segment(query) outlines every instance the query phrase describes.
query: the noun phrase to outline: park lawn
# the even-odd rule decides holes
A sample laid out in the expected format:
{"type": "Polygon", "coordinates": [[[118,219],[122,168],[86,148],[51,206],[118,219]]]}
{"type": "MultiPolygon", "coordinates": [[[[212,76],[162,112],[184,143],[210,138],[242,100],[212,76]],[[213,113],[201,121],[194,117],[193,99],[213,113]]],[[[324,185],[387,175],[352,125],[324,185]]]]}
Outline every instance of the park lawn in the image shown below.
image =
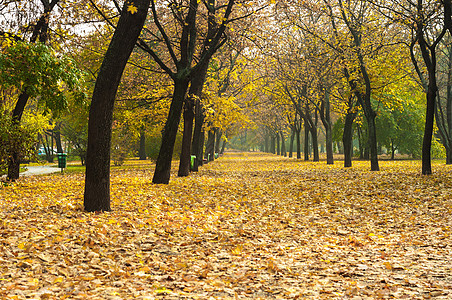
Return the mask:
{"type": "Polygon", "coordinates": [[[434,175],[420,176],[420,161],[380,161],[381,172],[369,172],[369,162],[355,161],[353,168],[343,169],[341,161],[330,167],[324,162],[313,163],[256,153],[230,153],[201,168],[200,172],[184,178],[175,177],[176,166],[169,186],[151,184],[153,170],[150,164],[112,170],[111,183],[112,213],[83,213],[83,172],[22,178],[16,183],[0,187],[0,299],[49,299],[250,299],[390,299],[452,299],[452,243],[451,239],[452,211],[452,167],[434,163],[434,175]]]}

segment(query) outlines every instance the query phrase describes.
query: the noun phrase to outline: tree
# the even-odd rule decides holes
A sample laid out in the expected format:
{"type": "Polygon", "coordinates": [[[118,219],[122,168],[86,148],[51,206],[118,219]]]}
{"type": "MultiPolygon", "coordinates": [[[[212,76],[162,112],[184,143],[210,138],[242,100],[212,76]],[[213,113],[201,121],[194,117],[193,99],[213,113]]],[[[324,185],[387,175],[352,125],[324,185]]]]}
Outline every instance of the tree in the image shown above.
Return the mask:
{"type": "Polygon", "coordinates": [[[120,82],[122,74],[143,27],[151,0],[136,0],[130,3],[125,2],[113,36],[99,71],[93,93],[89,115],[88,136],[84,200],[84,207],[86,211],[110,211],[110,155],[112,124],[113,111],[116,93],[120,82]]]}
{"type": "Polygon", "coordinates": [[[438,90],[437,71],[437,48],[443,39],[447,32],[452,33],[451,8],[451,0],[439,1],[424,1],[422,0],[412,1],[401,0],[388,3],[387,1],[370,1],[379,8],[380,12],[388,18],[401,24],[407,27],[411,34],[411,41],[409,45],[412,61],[426,94],[426,111],[424,133],[422,148],[422,174],[427,175],[432,174],[431,163],[431,157],[432,141],[434,129],[434,123],[438,90]],[[425,78],[421,67],[418,62],[418,56],[421,56],[427,74],[425,78]]]}
{"type": "MultiPolygon", "coordinates": [[[[153,183],[160,183],[167,184],[170,179],[171,161],[183,106],[185,102],[185,98],[190,82],[193,90],[190,94],[196,95],[202,88],[207,68],[213,55],[227,40],[225,33],[229,24],[235,19],[231,19],[235,0],[217,1],[212,0],[201,2],[197,0],[187,1],[169,1],[166,7],[157,7],[154,1],[151,1],[153,20],[160,37],[153,35],[152,43],[163,44],[159,46],[169,55],[168,63],[156,52],[155,47],[141,40],[140,45],[143,50],[147,51],[156,62],[171,78],[174,82],[174,89],[170,108],[162,136],[162,143],[157,161],[153,179],[153,183]],[[166,27],[161,23],[170,20],[171,26],[166,27]],[[204,12],[208,17],[202,18],[204,12]]],[[[186,108],[186,122],[187,134],[185,138],[182,163],[185,167],[189,162],[189,146],[193,117],[192,106],[186,108]]]]}
{"type": "MultiPolygon", "coordinates": [[[[43,44],[47,42],[48,36],[49,20],[49,16],[59,0],[53,0],[50,2],[46,0],[41,0],[41,4],[43,5],[43,12],[40,16],[36,24],[21,24],[33,28],[29,42],[32,44],[38,41],[43,44]]],[[[12,119],[14,123],[19,124],[28,101],[30,97],[30,91],[28,91],[27,83],[24,79],[24,84],[12,113],[12,119]]],[[[13,150],[10,157],[8,169],[8,178],[11,180],[15,180],[19,178],[20,161],[18,152],[13,150]]],[[[17,42],[24,41],[24,38],[16,34],[3,31],[0,31],[0,34],[4,36],[12,42],[17,42]]],[[[10,30],[11,30],[18,25],[12,22],[10,30]]],[[[29,4],[33,5],[34,3],[29,4]]],[[[19,11],[18,15],[20,15],[19,11]]]]}
{"type": "Polygon", "coordinates": [[[379,110],[379,116],[376,124],[378,129],[378,140],[380,144],[384,146],[391,155],[391,159],[394,159],[396,151],[402,154],[406,154],[410,155],[414,158],[420,158],[422,147],[423,126],[422,119],[423,119],[422,112],[423,107],[414,101],[407,99],[405,100],[400,108],[394,108],[384,107],[379,110]]]}
{"type": "MultiPolygon", "coordinates": [[[[20,124],[26,105],[31,97],[33,99],[38,99],[38,104],[48,112],[52,111],[56,114],[67,108],[68,98],[72,97],[79,101],[84,100],[85,95],[83,81],[83,74],[76,66],[72,60],[64,56],[58,57],[52,49],[41,43],[29,43],[21,41],[10,40],[9,45],[0,55],[0,85],[4,88],[13,88],[18,91],[19,96],[11,116],[12,124],[20,129],[20,124]]],[[[15,180],[19,178],[20,157],[21,153],[17,150],[11,149],[8,170],[8,179],[15,180]]]]}
{"type": "Polygon", "coordinates": [[[36,154],[37,135],[42,132],[41,124],[35,124],[27,122],[22,122],[22,124],[13,123],[9,116],[9,112],[5,111],[0,106],[0,174],[4,174],[8,171],[8,167],[10,160],[11,153],[20,153],[19,159],[31,159],[35,158],[36,154]]]}
{"type": "Polygon", "coordinates": [[[442,42],[439,47],[438,78],[438,86],[437,103],[435,113],[435,118],[442,144],[446,150],[446,164],[452,164],[452,46],[451,39],[448,35],[442,42]]]}

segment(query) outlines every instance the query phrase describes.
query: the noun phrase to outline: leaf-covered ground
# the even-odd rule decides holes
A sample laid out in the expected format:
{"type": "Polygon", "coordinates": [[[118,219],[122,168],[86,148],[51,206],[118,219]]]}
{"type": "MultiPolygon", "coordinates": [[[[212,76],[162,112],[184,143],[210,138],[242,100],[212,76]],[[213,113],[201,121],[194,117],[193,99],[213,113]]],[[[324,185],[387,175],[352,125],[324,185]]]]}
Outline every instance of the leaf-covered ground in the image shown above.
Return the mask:
{"type": "Polygon", "coordinates": [[[340,161],[329,167],[324,162],[316,163],[292,160],[260,154],[229,153],[186,178],[174,177],[168,186],[151,184],[152,166],[138,164],[131,168],[112,171],[112,213],[83,213],[83,174],[72,174],[22,178],[18,183],[0,188],[0,298],[5,299],[229,299],[428,299],[452,299],[452,245],[451,241],[452,187],[452,167],[436,163],[433,176],[421,176],[419,161],[381,162],[381,172],[369,172],[369,162],[354,162],[353,169],[343,169],[340,161]]]}

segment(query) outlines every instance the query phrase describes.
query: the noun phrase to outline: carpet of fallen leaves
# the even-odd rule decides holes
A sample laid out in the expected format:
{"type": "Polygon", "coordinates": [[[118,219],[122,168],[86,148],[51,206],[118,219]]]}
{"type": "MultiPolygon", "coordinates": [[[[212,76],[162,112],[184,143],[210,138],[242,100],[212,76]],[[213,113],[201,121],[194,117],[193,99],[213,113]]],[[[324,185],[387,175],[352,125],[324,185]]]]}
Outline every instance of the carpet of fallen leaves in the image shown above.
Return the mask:
{"type": "Polygon", "coordinates": [[[9,299],[272,299],[452,299],[452,245],[451,241],[452,189],[452,167],[435,163],[433,176],[420,176],[420,162],[414,161],[381,162],[381,172],[369,172],[369,162],[354,162],[354,168],[344,169],[341,162],[329,167],[325,162],[313,163],[255,153],[228,153],[220,159],[201,168],[200,172],[185,178],[172,177],[170,185],[155,185],[151,183],[153,168],[149,162],[141,165],[137,162],[130,168],[112,171],[112,213],[87,213],[82,211],[83,195],[83,174],[61,174],[23,178],[16,183],[0,187],[0,298],[9,299]]]}

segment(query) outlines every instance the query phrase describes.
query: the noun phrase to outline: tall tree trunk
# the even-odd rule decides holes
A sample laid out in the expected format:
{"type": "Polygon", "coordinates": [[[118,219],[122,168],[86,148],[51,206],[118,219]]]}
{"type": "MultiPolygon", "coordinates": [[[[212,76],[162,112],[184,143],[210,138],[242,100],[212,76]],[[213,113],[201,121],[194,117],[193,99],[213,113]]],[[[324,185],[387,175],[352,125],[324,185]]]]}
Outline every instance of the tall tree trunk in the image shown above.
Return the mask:
{"type": "Polygon", "coordinates": [[[304,143],[304,159],[305,161],[309,161],[310,152],[309,141],[309,135],[310,131],[309,124],[308,125],[306,121],[304,123],[304,138],[305,136],[304,143]]]}
{"type": "Polygon", "coordinates": [[[206,148],[205,157],[207,160],[209,162],[214,160],[214,156],[215,138],[215,133],[214,129],[212,129],[208,131],[208,137],[206,145],[206,148]]]}
{"type": "Polygon", "coordinates": [[[220,154],[220,145],[222,136],[222,132],[218,127],[216,130],[215,150],[214,152],[220,154]]]}
{"type": "Polygon", "coordinates": [[[63,146],[62,148],[61,133],[61,122],[58,122],[55,126],[53,130],[53,135],[54,137],[57,150],[57,153],[63,153],[64,151],[63,146]]]}
{"type": "Polygon", "coordinates": [[[333,149],[333,140],[332,125],[330,113],[330,107],[329,88],[327,88],[321,105],[320,114],[321,120],[325,129],[326,144],[327,164],[334,164],[333,149]]]}
{"type": "Polygon", "coordinates": [[[280,134],[281,136],[281,156],[287,157],[287,153],[286,149],[285,140],[284,134],[281,130],[280,134]]]}
{"type": "Polygon", "coordinates": [[[162,137],[162,142],[156,164],[154,175],[152,182],[156,184],[168,184],[170,179],[171,165],[174,148],[182,111],[184,100],[188,87],[189,82],[187,78],[184,78],[179,80],[175,80],[175,84],[170,109],[164,129],[162,137]]]}
{"type": "MultiPolygon", "coordinates": [[[[446,97],[447,101],[446,105],[447,115],[448,141],[448,147],[446,147],[446,164],[452,164],[452,46],[449,44],[448,51],[448,62],[447,93],[446,97]]],[[[452,33],[452,0],[443,0],[444,10],[444,27],[448,30],[451,35],[452,33]]]]}
{"type": "MultiPolygon", "coordinates": [[[[191,154],[196,156],[192,172],[193,171],[197,172],[199,165],[202,165],[202,152],[203,144],[200,144],[202,127],[205,118],[202,105],[200,100],[209,64],[210,57],[200,65],[196,72],[192,74],[188,100],[185,107],[184,114],[184,129],[178,176],[188,176],[190,169],[191,154]],[[193,125],[194,118],[196,118],[194,126],[193,125]]],[[[203,47],[204,47],[203,51],[207,51],[210,43],[214,38],[217,28],[217,24],[215,18],[215,9],[213,9],[208,11],[208,26],[207,35],[203,47]]],[[[207,0],[208,7],[215,8],[215,0],[207,0]]]]}
{"type": "Polygon", "coordinates": [[[326,130],[326,148],[327,160],[327,164],[334,164],[334,160],[333,143],[333,138],[332,129],[330,126],[328,130],[326,130]]]}
{"type": "Polygon", "coordinates": [[[376,112],[373,110],[371,102],[371,86],[370,79],[362,57],[359,53],[358,57],[360,62],[361,75],[362,74],[364,79],[366,88],[364,94],[357,90],[356,89],[355,83],[351,84],[357,98],[362,107],[367,121],[368,129],[368,146],[370,151],[371,171],[379,171],[378,154],[378,148],[376,134],[376,123],[375,125],[376,112]]]}
{"type": "MultiPolygon", "coordinates": [[[[19,97],[12,115],[12,119],[14,126],[17,126],[17,131],[20,123],[24,110],[29,98],[29,96],[25,89],[19,96],[19,97]]],[[[8,180],[12,180],[13,181],[19,179],[20,169],[20,153],[17,151],[13,151],[10,156],[8,163],[8,172],[7,176],[8,180]]]]}
{"type": "Polygon", "coordinates": [[[318,137],[317,132],[317,128],[314,126],[310,126],[310,130],[312,139],[313,159],[314,162],[318,162],[320,160],[319,157],[318,137]]]}
{"type": "Polygon", "coordinates": [[[358,141],[359,151],[359,159],[363,159],[365,158],[364,154],[365,150],[364,151],[365,146],[364,144],[362,130],[360,125],[358,125],[357,128],[358,141]]]}
{"type": "Polygon", "coordinates": [[[271,137],[270,153],[271,152],[272,154],[276,154],[276,138],[273,134],[271,137]]]}
{"type": "Polygon", "coordinates": [[[191,149],[195,113],[194,110],[195,100],[191,99],[191,94],[185,102],[183,115],[184,125],[182,143],[179,166],[178,176],[182,177],[184,176],[188,176],[190,171],[191,149]]]}
{"type": "Polygon", "coordinates": [[[375,123],[376,113],[372,110],[368,117],[368,123],[369,145],[370,155],[371,167],[371,171],[378,171],[380,170],[378,160],[378,149],[376,133],[376,125],[375,123]]]}
{"type": "Polygon", "coordinates": [[[368,142],[370,150],[371,171],[379,171],[378,156],[378,151],[376,135],[376,129],[375,122],[376,114],[372,107],[371,100],[371,92],[372,92],[370,79],[361,49],[362,44],[360,26],[356,26],[355,22],[350,20],[342,5],[342,1],[339,1],[339,4],[342,16],[353,38],[353,41],[356,48],[356,52],[359,65],[359,69],[365,84],[365,91],[364,93],[358,89],[357,84],[354,80],[347,76],[351,90],[353,91],[362,107],[368,123],[368,142]]]}
{"type": "Polygon", "coordinates": [[[434,126],[434,119],[436,100],[436,96],[438,88],[437,86],[436,71],[436,45],[428,47],[426,42],[423,36],[419,36],[418,40],[423,58],[427,68],[428,76],[428,85],[426,99],[427,97],[426,114],[423,142],[422,151],[422,174],[427,175],[432,174],[431,161],[431,149],[434,126]]]}
{"type": "Polygon", "coordinates": [[[264,151],[265,153],[269,153],[269,137],[267,133],[265,131],[264,136],[264,151]]]}
{"type": "Polygon", "coordinates": [[[146,135],[145,128],[143,125],[142,128],[140,130],[140,134],[139,151],[139,160],[145,160],[147,159],[146,150],[146,135]]]}
{"type": "Polygon", "coordinates": [[[292,158],[293,156],[293,149],[295,137],[295,133],[296,131],[292,128],[290,140],[289,149],[289,158],[292,158]]]}
{"type": "Polygon", "coordinates": [[[88,142],[86,162],[85,190],[84,195],[84,206],[86,211],[110,211],[110,155],[113,109],[116,94],[122,75],[124,69],[137,40],[145,21],[150,0],[135,0],[134,5],[138,10],[133,14],[127,10],[128,3],[124,4],[116,29],[102,63],[98,75],[95,85],[89,114],[88,133],[88,142]]]}
{"type": "Polygon", "coordinates": [[[203,153],[204,137],[203,126],[205,117],[202,105],[198,98],[195,103],[195,126],[193,135],[192,146],[191,154],[196,156],[192,172],[198,172],[199,168],[203,163],[203,153]]]}
{"type": "Polygon", "coordinates": [[[431,147],[433,135],[434,123],[434,118],[436,91],[436,76],[435,72],[429,70],[429,86],[427,94],[427,99],[426,116],[424,132],[422,152],[422,174],[427,175],[432,174],[431,161],[431,147]]]}
{"type": "Polygon", "coordinates": [[[280,149],[280,137],[279,132],[276,132],[276,145],[277,155],[280,155],[281,154],[280,149]]]}
{"type": "MultiPolygon", "coordinates": [[[[181,152],[180,157],[180,161],[178,173],[178,176],[188,176],[190,171],[191,154],[197,156],[195,153],[199,152],[200,133],[204,120],[203,110],[200,98],[202,96],[202,92],[208,68],[208,60],[206,63],[200,67],[199,71],[193,74],[189,91],[189,95],[185,102],[183,117],[184,119],[184,127],[181,152]],[[195,116],[198,122],[193,125],[195,116]],[[192,146],[194,150],[192,153],[192,146]]],[[[199,162],[195,161],[193,171],[197,171],[198,169],[199,162]]]]}
{"type": "Polygon", "coordinates": [[[391,138],[391,160],[395,160],[395,152],[396,150],[394,144],[394,142],[391,138]]]}
{"type": "Polygon", "coordinates": [[[353,125],[354,119],[356,115],[355,113],[348,113],[345,118],[343,136],[342,138],[344,150],[344,166],[345,168],[350,167],[352,166],[353,148],[353,125]]]}
{"type": "Polygon", "coordinates": [[[296,147],[297,155],[297,159],[301,159],[301,138],[300,136],[301,132],[301,128],[298,127],[296,131],[296,147]]]}
{"type": "Polygon", "coordinates": [[[435,118],[441,142],[443,145],[445,149],[446,153],[446,164],[451,164],[452,162],[449,153],[451,153],[452,147],[452,142],[450,137],[448,127],[449,129],[448,121],[444,121],[443,111],[441,107],[440,97],[437,93],[437,103],[435,106],[435,118]]]}

